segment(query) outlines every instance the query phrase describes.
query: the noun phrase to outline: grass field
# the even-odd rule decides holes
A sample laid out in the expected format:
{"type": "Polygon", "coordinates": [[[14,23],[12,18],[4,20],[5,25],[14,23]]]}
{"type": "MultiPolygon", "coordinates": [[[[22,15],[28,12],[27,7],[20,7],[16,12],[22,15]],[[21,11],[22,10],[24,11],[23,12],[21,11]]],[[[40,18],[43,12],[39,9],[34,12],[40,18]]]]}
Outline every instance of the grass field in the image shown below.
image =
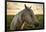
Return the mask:
{"type": "MultiPolygon", "coordinates": [[[[7,27],[8,29],[6,30],[10,30],[10,25],[12,20],[14,16],[15,15],[7,15],[7,27]]],[[[44,23],[43,19],[43,15],[36,15],[36,16],[39,21],[41,25],[42,27],[43,25],[43,21],[44,23]]],[[[31,28],[29,24],[25,27],[24,28],[30,29],[31,28]]]]}

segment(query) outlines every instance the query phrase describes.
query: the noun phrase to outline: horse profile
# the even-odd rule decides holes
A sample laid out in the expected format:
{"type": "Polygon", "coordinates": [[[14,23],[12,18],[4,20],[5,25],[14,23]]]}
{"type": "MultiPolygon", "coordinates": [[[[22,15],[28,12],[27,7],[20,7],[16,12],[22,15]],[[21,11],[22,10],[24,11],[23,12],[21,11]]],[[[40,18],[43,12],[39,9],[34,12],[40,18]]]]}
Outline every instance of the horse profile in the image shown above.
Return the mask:
{"type": "Polygon", "coordinates": [[[22,29],[23,29],[25,23],[29,23],[33,26],[31,27],[34,28],[38,26],[36,25],[40,23],[39,22],[34,14],[32,9],[30,8],[32,7],[27,7],[25,4],[25,9],[24,9],[15,16],[12,21],[10,26],[10,30],[22,29]]]}

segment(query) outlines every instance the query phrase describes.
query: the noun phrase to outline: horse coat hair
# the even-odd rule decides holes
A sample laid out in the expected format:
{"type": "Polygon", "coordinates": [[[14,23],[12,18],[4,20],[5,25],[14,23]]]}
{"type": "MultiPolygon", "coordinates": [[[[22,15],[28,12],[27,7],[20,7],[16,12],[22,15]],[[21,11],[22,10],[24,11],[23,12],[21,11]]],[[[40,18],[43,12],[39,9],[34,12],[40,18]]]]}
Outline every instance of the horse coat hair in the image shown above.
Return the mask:
{"type": "Polygon", "coordinates": [[[24,9],[15,16],[12,21],[10,26],[10,30],[22,29],[21,28],[22,24],[25,22],[29,23],[34,27],[36,26],[34,24],[38,23],[39,24],[38,20],[37,19],[32,10],[30,6],[30,8],[25,5],[25,9],[24,9]],[[18,25],[18,26],[17,27],[17,25],[18,25]],[[19,27],[19,28],[18,29],[18,27],[19,27]]]}

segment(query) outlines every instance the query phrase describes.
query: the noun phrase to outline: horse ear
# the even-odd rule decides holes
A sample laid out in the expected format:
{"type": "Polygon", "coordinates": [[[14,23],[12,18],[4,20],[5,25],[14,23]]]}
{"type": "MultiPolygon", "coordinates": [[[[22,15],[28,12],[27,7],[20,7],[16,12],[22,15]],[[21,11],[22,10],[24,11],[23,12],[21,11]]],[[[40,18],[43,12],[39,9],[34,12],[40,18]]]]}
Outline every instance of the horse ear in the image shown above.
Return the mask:
{"type": "Polygon", "coordinates": [[[27,10],[27,7],[25,3],[24,5],[27,10]]]}
{"type": "Polygon", "coordinates": [[[30,6],[30,8],[31,8],[31,7],[30,6]]]}

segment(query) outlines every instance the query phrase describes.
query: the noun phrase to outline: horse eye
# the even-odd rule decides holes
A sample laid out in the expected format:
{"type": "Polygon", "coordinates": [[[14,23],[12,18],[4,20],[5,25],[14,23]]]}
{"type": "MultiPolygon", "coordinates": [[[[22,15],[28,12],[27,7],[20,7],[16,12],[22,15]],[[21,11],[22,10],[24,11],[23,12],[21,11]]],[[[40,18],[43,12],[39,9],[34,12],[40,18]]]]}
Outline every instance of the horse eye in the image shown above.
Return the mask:
{"type": "Polygon", "coordinates": [[[31,16],[32,18],[32,15],[31,16]]]}

